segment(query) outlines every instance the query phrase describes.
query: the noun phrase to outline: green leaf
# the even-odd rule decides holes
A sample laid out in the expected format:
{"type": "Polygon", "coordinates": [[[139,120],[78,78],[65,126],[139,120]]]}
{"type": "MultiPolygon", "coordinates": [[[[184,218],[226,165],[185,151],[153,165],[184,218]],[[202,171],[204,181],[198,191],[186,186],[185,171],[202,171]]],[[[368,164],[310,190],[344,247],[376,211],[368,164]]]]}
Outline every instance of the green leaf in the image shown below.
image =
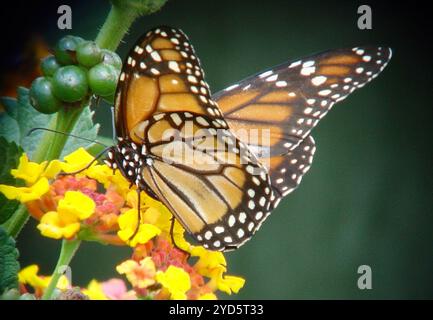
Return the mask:
{"type": "Polygon", "coordinates": [[[15,242],[13,238],[9,236],[4,229],[0,226],[0,293],[3,293],[5,290],[19,287],[18,286],[18,272],[20,267],[17,260],[19,255],[18,251],[15,246],[15,242]]]}
{"type": "Polygon", "coordinates": [[[0,100],[1,103],[4,107],[7,114],[11,117],[15,119],[17,118],[17,105],[18,103],[16,99],[11,97],[1,97],[0,100]]]}
{"type": "Polygon", "coordinates": [[[2,114],[0,121],[0,135],[9,141],[13,141],[22,147],[25,152],[30,156],[36,147],[38,142],[41,138],[42,132],[36,132],[27,137],[27,133],[33,128],[38,127],[45,127],[50,121],[53,115],[48,115],[42,114],[37,111],[30,105],[29,98],[29,89],[20,86],[17,90],[18,95],[17,100],[9,97],[2,97],[1,102],[5,107],[6,113],[2,114]]]}
{"type": "Polygon", "coordinates": [[[1,112],[0,115],[0,137],[4,137],[7,140],[19,144],[20,138],[19,129],[17,121],[10,116],[9,116],[7,112],[1,112]]]}
{"type": "Polygon", "coordinates": [[[50,121],[53,115],[48,115],[40,113],[33,108],[30,103],[29,98],[29,89],[22,87],[17,88],[18,96],[18,109],[17,116],[16,120],[19,126],[20,140],[19,144],[29,156],[30,158],[42,136],[42,131],[35,132],[28,136],[29,131],[34,128],[39,127],[46,127],[50,121]]]}
{"type": "MultiPolygon", "coordinates": [[[[85,107],[80,116],[71,134],[84,138],[92,140],[97,140],[97,136],[99,129],[99,124],[94,124],[92,120],[94,113],[89,107],[85,107]]],[[[78,138],[69,137],[61,155],[61,158],[66,155],[81,147],[86,148],[93,144],[92,143],[78,138]]]]}
{"type": "MultiPolygon", "coordinates": [[[[2,97],[0,101],[5,108],[6,112],[0,114],[0,137],[4,137],[7,141],[17,143],[27,153],[30,159],[33,153],[42,137],[43,130],[36,131],[29,135],[28,134],[31,129],[39,127],[47,128],[55,115],[48,115],[40,113],[32,107],[29,101],[29,89],[20,86],[17,90],[18,95],[17,99],[6,97],[2,97]]],[[[95,140],[99,129],[99,124],[95,125],[92,120],[93,114],[89,107],[85,107],[72,132],[72,134],[88,139],[95,140]]],[[[69,138],[62,154],[63,156],[73,151],[79,147],[87,147],[92,143],[79,139],[73,138],[69,138]]]]}
{"type": "MultiPolygon", "coordinates": [[[[10,173],[10,169],[16,168],[19,162],[19,158],[23,151],[13,142],[9,142],[4,138],[0,136],[0,163],[2,164],[0,167],[0,184],[4,184],[17,186],[18,185],[22,185],[22,183],[17,181],[10,173]]],[[[6,222],[19,206],[19,202],[14,200],[8,200],[4,195],[0,193],[0,224],[6,222]]]]}

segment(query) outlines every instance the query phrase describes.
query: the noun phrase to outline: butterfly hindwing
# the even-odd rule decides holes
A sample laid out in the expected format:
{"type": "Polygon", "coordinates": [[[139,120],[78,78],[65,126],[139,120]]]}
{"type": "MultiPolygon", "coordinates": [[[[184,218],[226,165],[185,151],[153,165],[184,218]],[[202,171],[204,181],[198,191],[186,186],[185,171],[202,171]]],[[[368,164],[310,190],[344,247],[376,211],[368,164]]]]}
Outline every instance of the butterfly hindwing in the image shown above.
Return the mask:
{"type": "Polygon", "coordinates": [[[286,196],[297,188],[301,182],[303,176],[307,173],[311,166],[316,148],[314,140],[311,136],[308,136],[293,150],[286,155],[270,157],[269,162],[268,169],[271,181],[271,184],[275,194],[275,198],[273,201],[272,209],[276,207],[281,199],[286,196]]]}
{"type": "Polygon", "coordinates": [[[147,154],[151,158],[152,165],[143,168],[142,175],[144,180],[189,232],[205,247],[215,250],[227,250],[236,248],[249,239],[259,227],[270,211],[273,199],[273,191],[270,187],[269,177],[265,168],[249,150],[244,143],[240,141],[227,129],[219,129],[212,125],[213,120],[209,117],[185,112],[174,112],[155,115],[145,129],[145,135],[149,141],[147,154]],[[173,130],[169,133],[160,131],[158,126],[165,126],[173,121],[173,130]]]}

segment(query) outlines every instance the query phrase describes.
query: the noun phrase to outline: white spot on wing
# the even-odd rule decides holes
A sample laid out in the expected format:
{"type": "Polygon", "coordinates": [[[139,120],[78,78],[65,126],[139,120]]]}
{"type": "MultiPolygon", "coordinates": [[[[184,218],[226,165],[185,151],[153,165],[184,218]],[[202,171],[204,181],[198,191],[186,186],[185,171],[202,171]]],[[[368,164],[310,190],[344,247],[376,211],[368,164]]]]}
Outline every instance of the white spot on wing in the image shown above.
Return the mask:
{"type": "Polygon", "coordinates": [[[239,85],[240,84],[235,84],[233,85],[232,85],[226,88],[224,91],[229,91],[234,89],[238,87],[239,85]]]}
{"type": "Polygon", "coordinates": [[[311,80],[312,84],[316,86],[320,86],[322,84],[326,82],[327,78],[328,77],[322,76],[317,76],[315,77],[311,80]]]}

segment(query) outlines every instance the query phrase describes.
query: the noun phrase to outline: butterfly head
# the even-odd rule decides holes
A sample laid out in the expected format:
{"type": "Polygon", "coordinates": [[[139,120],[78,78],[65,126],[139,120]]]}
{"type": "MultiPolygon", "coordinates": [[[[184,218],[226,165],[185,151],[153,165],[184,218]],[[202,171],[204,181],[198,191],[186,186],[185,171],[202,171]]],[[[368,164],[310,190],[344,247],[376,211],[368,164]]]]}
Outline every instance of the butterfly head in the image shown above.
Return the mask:
{"type": "Polygon", "coordinates": [[[142,178],[141,174],[144,167],[147,166],[152,166],[154,160],[147,154],[145,145],[139,145],[127,139],[119,138],[116,146],[111,147],[108,151],[108,158],[104,161],[108,166],[114,170],[117,169],[133,184],[140,186],[142,183],[142,178]]]}

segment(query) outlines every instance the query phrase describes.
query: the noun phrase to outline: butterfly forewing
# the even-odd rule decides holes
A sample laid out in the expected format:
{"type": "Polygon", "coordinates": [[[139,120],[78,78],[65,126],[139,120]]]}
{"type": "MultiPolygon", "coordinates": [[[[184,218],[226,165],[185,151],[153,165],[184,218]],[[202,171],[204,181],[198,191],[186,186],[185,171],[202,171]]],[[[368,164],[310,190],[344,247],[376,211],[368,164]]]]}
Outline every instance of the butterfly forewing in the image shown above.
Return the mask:
{"type": "Polygon", "coordinates": [[[391,57],[391,49],[384,47],[356,47],[356,48],[332,50],[311,56],[304,59],[288,62],[275,67],[245,79],[213,95],[231,128],[235,132],[240,129],[270,129],[270,141],[258,141],[257,145],[270,148],[270,156],[282,155],[295,149],[325,115],[335,103],[342,100],[355,90],[362,87],[377,76],[385,67],[391,57]]]}
{"type": "Polygon", "coordinates": [[[152,115],[160,112],[183,111],[220,116],[220,112],[215,103],[210,98],[209,88],[204,79],[204,74],[194,50],[185,34],[180,30],[167,27],[160,27],[150,31],[136,43],[130,52],[124,64],[123,69],[120,75],[118,88],[116,93],[115,108],[116,129],[119,136],[130,135],[133,140],[138,141],[142,138],[140,125],[152,115]]]}
{"type": "Polygon", "coordinates": [[[311,165],[315,149],[315,144],[310,132],[331,108],[335,104],[357,89],[362,87],[377,76],[387,65],[391,57],[391,49],[383,47],[356,47],[356,48],[333,50],[314,55],[306,58],[285,63],[247,78],[213,95],[232,131],[261,132],[270,131],[269,135],[261,134],[262,139],[243,140],[267,167],[275,195],[273,207],[277,206],[280,200],[296,188],[311,165]]]}
{"type": "Polygon", "coordinates": [[[212,100],[199,62],[191,45],[185,35],[179,30],[166,27],[161,27],[151,31],[133,47],[123,67],[116,95],[116,128],[121,139],[115,155],[116,165],[127,178],[141,189],[149,192],[165,204],[185,228],[205,247],[215,250],[227,250],[237,248],[251,237],[270,212],[274,196],[267,170],[246,145],[231,132],[216,103],[212,100]]]}

